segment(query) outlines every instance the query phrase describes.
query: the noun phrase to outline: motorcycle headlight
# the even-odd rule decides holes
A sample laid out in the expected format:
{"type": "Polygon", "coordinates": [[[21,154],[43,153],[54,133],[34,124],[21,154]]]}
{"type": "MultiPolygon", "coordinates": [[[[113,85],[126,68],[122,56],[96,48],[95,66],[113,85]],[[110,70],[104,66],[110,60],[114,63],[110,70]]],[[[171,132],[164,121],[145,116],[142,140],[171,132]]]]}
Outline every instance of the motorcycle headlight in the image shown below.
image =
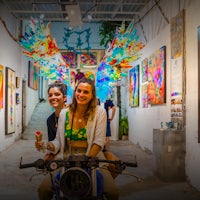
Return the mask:
{"type": "Polygon", "coordinates": [[[90,192],[92,187],[92,184],[91,179],[88,173],[84,170],[80,168],[76,167],[72,167],[72,168],[67,169],[61,177],[60,182],[60,188],[61,190],[64,195],[65,196],[69,198],[71,197],[82,198],[86,197],[90,192]]]}

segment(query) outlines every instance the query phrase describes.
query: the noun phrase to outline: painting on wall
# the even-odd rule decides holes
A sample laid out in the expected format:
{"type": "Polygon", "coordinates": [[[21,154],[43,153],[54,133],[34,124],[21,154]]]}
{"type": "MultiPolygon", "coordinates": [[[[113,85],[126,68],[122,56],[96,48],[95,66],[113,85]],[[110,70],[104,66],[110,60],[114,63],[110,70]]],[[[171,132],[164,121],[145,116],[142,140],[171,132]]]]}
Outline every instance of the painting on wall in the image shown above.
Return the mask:
{"type": "Polygon", "coordinates": [[[70,70],[70,84],[73,90],[75,89],[75,83],[76,71],[72,70],[70,70]]]}
{"type": "Polygon", "coordinates": [[[0,67],[0,109],[4,108],[3,107],[3,86],[4,78],[3,74],[5,74],[3,72],[4,68],[1,64],[0,67]]]}
{"type": "Polygon", "coordinates": [[[183,55],[183,49],[184,31],[184,15],[184,10],[182,10],[179,14],[172,18],[171,21],[170,32],[171,30],[171,58],[174,59],[178,58],[183,55]]]}
{"type": "Polygon", "coordinates": [[[129,72],[129,103],[130,107],[138,107],[139,105],[139,65],[136,65],[136,66],[132,68],[129,72]]]}
{"type": "Polygon", "coordinates": [[[152,104],[153,105],[157,105],[166,103],[166,85],[165,87],[166,82],[165,78],[166,74],[165,75],[166,67],[166,46],[163,46],[150,56],[149,55],[148,64],[148,103],[152,104]]]}
{"type": "Polygon", "coordinates": [[[15,132],[15,105],[16,101],[15,100],[16,96],[15,92],[16,88],[16,84],[15,71],[14,71],[8,67],[6,67],[6,84],[5,84],[6,89],[6,93],[5,108],[6,106],[5,115],[5,134],[10,134],[15,132]]]}
{"type": "Polygon", "coordinates": [[[28,75],[28,86],[33,89],[36,90],[38,89],[38,79],[39,71],[38,67],[37,67],[34,65],[33,64],[30,60],[29,62],[28,75]]]}
{"type": "Polygon", "coordinates": [[[84,71],[85,77],[89,78],[95,82],[95,78],[96,74],[95,76],[96,73],[93,71],[84,71]]]}
{"type": "Polygon", "coordinates": [[[77,67],[77,56],[75,52],[61,52],[61,53],[63,57],[67,64],[68,62],[70,69],[76,69],[77,67]]]}
{"type": "Polygon", "coordinates": [[[146,83],[142,85],[142,107],[144,108],[148,108],[148,92],[147,94],[148,83],[146,83]]]}
{"type": "Polygon", "coordinates": [[[85,68],[90,69],[97,68],[97,52],[87,52],[89,53],[85,52],[87,53],[82,53],[78,55],[79,57],[79,68],[85,68]]]}
{"type": "Polygon", "coordinates": [[[141,65],[141,69],[142,83],[144,83],[148,81],[148,58],[144,58],[146,59],[142,60],[141,65]]]}

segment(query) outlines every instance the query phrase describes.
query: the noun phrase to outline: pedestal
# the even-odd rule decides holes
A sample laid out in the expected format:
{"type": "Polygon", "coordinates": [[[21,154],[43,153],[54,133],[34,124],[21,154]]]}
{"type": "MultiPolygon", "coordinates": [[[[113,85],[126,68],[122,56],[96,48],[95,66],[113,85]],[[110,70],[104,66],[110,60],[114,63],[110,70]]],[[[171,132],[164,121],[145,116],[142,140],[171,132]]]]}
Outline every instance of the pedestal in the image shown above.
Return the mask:
{"type": "Polygon", "coordinates": [[[153,132],[153,151],[154,155],[155,173],[158,177],[166,181],[180,181],[185,180],[185,133],[184,131],[174,130],[167,129],[167,130],[154,129],[153,132]]]}

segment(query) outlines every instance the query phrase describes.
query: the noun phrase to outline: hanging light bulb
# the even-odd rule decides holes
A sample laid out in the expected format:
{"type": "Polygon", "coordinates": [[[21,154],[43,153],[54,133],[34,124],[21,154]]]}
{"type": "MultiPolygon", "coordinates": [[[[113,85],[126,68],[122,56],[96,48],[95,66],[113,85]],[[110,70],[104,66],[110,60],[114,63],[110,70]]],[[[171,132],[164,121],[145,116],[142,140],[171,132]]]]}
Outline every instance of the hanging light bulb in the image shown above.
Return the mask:
{"type": "Polygon", "coordinates": [[[89,23],[92,19],[92,15],[88,14],[87,17],[89,21],[89,23]]]}

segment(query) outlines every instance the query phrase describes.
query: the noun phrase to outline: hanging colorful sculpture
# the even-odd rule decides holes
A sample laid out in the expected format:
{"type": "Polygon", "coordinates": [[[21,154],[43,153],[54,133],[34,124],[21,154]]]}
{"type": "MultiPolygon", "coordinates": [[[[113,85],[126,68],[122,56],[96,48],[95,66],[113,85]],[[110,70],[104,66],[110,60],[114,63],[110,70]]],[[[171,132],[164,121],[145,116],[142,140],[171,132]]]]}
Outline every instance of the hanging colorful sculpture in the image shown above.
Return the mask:
{"type": "MultiPolygon", "coordinates": [[[[132,67],[131,62],[137,60],[141,55],[137,53],[145,46],[140,42],[138,42],[140,36],[136,35],[137,30],[134,27],[134,22],[132,21],[129,25],[125,31],[125,23],[123,22],[120,28],[116,32],[113,41],[108,45],[106,49],[105,54],[98,68],[95,79],[96,83],[97,96],[100,98],[101,102],[105,101],[108,95],[112,93],[112,88],[115,82],[119,81],[123,76],[127,76],[127,74],[123,72],[123,69],[132,67]]],[[[19,43],[23,50],[24,55],[28,56],[34,63],[34,64],[40,68],[40,75],[44,75],[47,79],[56,80],[60,80],[68,85],[68,97],[72,97],[72,90],[70,82],[70,72],[69,65],[62,56],[57,46],[55,39],[52,38],[50,32],[50,22],[45,26],[43,22],[37,21],[31,18],[28,29],[25,33],[24,37],[20,39],[19,43]]],[[[78,32],[79,31],[74,32],[69,29],[65,29],[64,43],[67,49],[79,53],[76,49],[83,48],[84,43],[86,44],[85,50],[90,50],[91,48],[89,43],[89,39],[91,34],[90,29],[78,32]],[[78,35],[76,47],[70,46],[68,41],[73,33],[78,35]],[[85,41],[82,40],[81,37],[84,32],[86,34],[85,41]]]]}
{"type": "Polygon", "coordinates": [[[107,97],[112,91],[113,82],[116,82],[120,80],[123,76],[127,76],[127,74],[123,72],[123,69],[128,68],[132,68],[132,67],[131,63],[136,60],[140,58],[141,55],[138,52],[144,47],[143,43],[138,41],[140,36],[136,35],[137,30],[134,26],[134,21],[132,21],[129,25],[127,29],[125,31],[125,22],[122,22],[122,24],[120,28],[116,30],[116,32],[113,41],[109,43],[106,49],[105,54],[98,68],[97,79],[96,78],[97,95],[101,102],[105,101],[107,97]],[[107,89],[102,93],[102,89],[105,84],[107,89]],[[103,73],[104,77],[102,79],[102,75],[103,73]]]}
{"type": "Polygon", "coordinates": [[[23,49],[23,54],[29,57],[30,59],[34,64],[40,68],[40,76],[44,75],[47,79],[54,80],[60,80],[64,82],[64,83],[68,85],[68,96],[72,96],[72,91],[70,85],[69,76],[69,64],[65,62],[57,46],[55,39],[51,37],[50,30],[50,23],[47,23],[46,27],[43,22],[34,20],[35,19],[31,18],[28,25],[28,29],[25,33],[25,35],[20,39],[19,43],[20,45],[23,49]]]}

